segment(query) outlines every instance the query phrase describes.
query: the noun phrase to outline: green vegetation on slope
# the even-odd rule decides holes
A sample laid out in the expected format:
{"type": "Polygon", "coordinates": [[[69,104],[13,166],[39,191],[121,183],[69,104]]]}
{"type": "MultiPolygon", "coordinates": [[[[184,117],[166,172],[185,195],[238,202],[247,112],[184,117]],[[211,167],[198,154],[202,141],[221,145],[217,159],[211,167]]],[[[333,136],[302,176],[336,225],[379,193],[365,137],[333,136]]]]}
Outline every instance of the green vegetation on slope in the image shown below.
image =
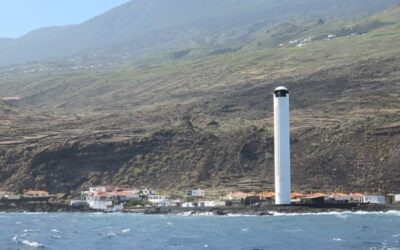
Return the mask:
{"type": "Polygon", "coordinates": [[[111,67],[72,70],[68,68],[54,70],[32,71],[8,73],[4,72],[0,78],[0,92],[8,96],[22,96],[17,108],[32,108],[30,123],[22,117],[13,119],[15,129],[1,127],[8,135],[0,137],[0,183],[8,189],[45,188],[59,192],[74,190],[84,186],[108,183],[150,186],[161,188],[174,189],[197,185],[225,189],[263,189],[272,187],[273,176],[272,103],[271,90],[278,85],[286,85],[291,89],[293,164],[293,178],[297,189],[338,189],[399,192],[398,181],[400,177],[398,143],[400,139],[400,51],[398,47],[400,22],[400,8],[396,7],[380,14],[355,21],[304,24],[300,30],[281,40],[282,46],[271,47],[269,34],[259,37],[239,50],[221,54],[175,60],[140,67],[134,60],[111,67]],[[307,37],[314,37],[298,46],[307,37]],[[9,143],[12,138],[19,143],[9,143]]]}

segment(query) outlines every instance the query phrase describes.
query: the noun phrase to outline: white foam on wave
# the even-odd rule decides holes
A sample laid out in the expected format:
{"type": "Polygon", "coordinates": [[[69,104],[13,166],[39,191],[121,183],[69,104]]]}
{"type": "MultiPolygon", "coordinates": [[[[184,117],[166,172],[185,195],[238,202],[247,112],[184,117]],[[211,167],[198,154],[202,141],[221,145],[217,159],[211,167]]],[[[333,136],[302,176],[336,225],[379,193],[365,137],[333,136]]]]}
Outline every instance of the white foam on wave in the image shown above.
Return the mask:
{"type": "Polygon", "coordinates": [[[229,213],[225,216],[232,217],[254,217],[258,215],[254,215],[242,214],[233,214],[229,213]]]}
{"type": "Polygon", "coordinates": [[[27,211],[23,212],[23,214],[28,215],[41,215],[48,214],[48,212],[25,212],[27,211]]]}
{"type": "Polygon", "coordinates": [[[187,211],[185,212],[178,213],[175,215],[180,216],[216,216],[221,217],[221,216],[216,214],[213,212],[201,212],[191,211],[187,211]]]}
{"type": "Polygon", "coordinates": [[[332,241],[337,242],[345,241],[343,239],[339,238],[333,238],[332,241]]]}
{"type": "Polygon", "coordinates": [[[170,225],[174,225],[174,223],[168,221],[167,224],[170,225]]]}
{"type": "Polygon", "coordinates": [[[286,232],[300,232],[304,231],[300,228],[296,229],[283,230],[286,232]]]}
{"type": "Polygon", "coordinates": [[[386,212],[386,214],[397,215],[395,216],[400,216],[400,211],[392,210],[390,210],[386,212]]]}
{"type": "Polygon", "coordinates": [[[358,211],[354,212],[350,211],[345,211],[341,212],[337,211],[326,212],[308,213],[284,213],[272,211],[268,211],[274,216],[308,216],[313,215],[317,216],[324,215],[334,215],[337,217],[345,219],[348,215],[393,215],[400,216],[400,211],[390,210],[392,211],[377,211],[373,212],[365,211],[358,211]]]}
{"type": "Polygon", "coordinates": [[[185,212],[179,213],[176,215],[181,216],[191,216],[192,215],[192,211],[187,211],[185,212]]]}
{"type": "Polygon", "coordinates": [[[26,245],[34,248],[44,248],[44,245],[38,242],[25,239],[20,239],[17,235],[12,238],[13,242],[20,244],[26,245]]]}
{"type": "Polygon", "coordinates": [[[241,232],[247,232],[251,229],[247,228],[243,228],[242,227],[241,232]]]}
{"type": "Polygon", "coordinates": [[[393,238],[400,237],[400,234],[397,234],[392,236],[393,238]]]}
{"type": "Polygon", "coordinates": [[[127,233],[131,231],[131,229],[129,228],[128,229],[124,229],[120,231],[123,233],[127,233]]]}
{"type": "Polygon", "coordinates": [[[57,229],[52,229],[51,232],[58,233],[62,233],[57,229]]]}
{"type": "Polygon", "coordinates": [[[216,215],[212,212],[199,212],[201,213],[196,213],[196,215],[203,216],[211,216],[216,215]]]}
{"type": "Polygon", "coordinates": [[[22,240],[21,243],[27,245],[31,247],[38,248],[44,248],[44,245],[35,241],[31,241],[24,239],[26,240],[22,240]]]}
{"type": "Polygon", "coordinates": [[[346,213],[347,212],[328,212],[310,213],[284,213],[272,211],[270,211],[268,212],[274,216],[300,216],[317,215],[338,215],[346,213]]]}
{"type": "Polygon", "coordinates": [[[18,221],[14,224],[18,224],[16,225],[21,224],[23,223],[20,221],[18,221]]]}
{"type": "Polygon", "coordinates": [[[109,232],[105,235],[108,237],[114,237],[117,235],[113,232],[109,232]]]}
{"type": "Polygon", "coordinates": [[[39,229],[26,229],[22,230],[26,233],[29,232],[38,232],[41,230],[39,229]]]}
{"type": "Polygon", "coordinates": [[[345,219],[349,216],[346,214],[338,214],[334,216],[341,219],[345,219]]]}

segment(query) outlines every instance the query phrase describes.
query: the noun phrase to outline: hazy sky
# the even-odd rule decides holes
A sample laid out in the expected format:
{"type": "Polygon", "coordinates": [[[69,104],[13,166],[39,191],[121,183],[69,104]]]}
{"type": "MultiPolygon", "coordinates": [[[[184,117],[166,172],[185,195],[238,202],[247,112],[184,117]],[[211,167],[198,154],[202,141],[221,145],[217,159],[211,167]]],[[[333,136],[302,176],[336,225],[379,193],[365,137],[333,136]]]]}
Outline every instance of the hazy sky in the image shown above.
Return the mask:
{"type": "Polygon", "coordinates": [[[21,36],[32,30],[43,27],[54,26],[79,23],[104,12],[123,3],[130,1],[128,0],[0,0],[0,37],[13,37],[13,38],[21,36]]]}

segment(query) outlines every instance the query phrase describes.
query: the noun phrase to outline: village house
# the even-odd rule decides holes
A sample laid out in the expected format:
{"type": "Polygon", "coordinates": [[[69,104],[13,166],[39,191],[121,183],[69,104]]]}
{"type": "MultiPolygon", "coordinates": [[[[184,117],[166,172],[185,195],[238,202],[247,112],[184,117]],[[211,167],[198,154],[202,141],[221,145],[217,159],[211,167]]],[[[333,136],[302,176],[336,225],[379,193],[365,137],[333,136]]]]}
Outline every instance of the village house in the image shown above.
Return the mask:
{"type": "Polygon", "coordinates": [[[270,201],[272,202],[275,198],[275,194],[274,192],[264,191],[266,192],[261,192],[256,194],[260,197],[260,200],[270,201]]]}
{"type": "Polygon", "coordinates": [[[21,195],[15,194],[8,194],[4,197],[8,200],[19,200],[21,199],[21,195]]]}
{"type": "Polygon", "coordinates": [[[147,200],[154,206],[165,207],[171,206],[171,201],[169,197],[162,195],[156,195],[152,194],[147,196],[147,200]]]}
{"type": "Polygon", "coordinates": [[[226,200],[235,201],[240,201],[244,199],[248,196],[252,196],[255,194],[253,193],[248,193],[242,192],[238,191],[240,192],[230,192],[225,198],[226,200]]]}
{"type": "Polygon", "coordinates": [[[49,193],[47,191],[39,190],[29,190],[25,192],[24,191],[24,196],[27,197],[49,197],[49,193]]]}
{"type": "Polygon", "coordinates": [[[339,193],[335,193],[329,197],[336,199],[335,200],[341,201],[339,200],[346,201],[350,199],[350,196],[347,194],[338,192],[339,193]]]}
{"type": "Polygon", "coordinates": [[[189,191],[188,192],[188,196],[195,198],[203,198],[205,195],[205,190],[198,188],[197,189],[193,189],[189,191]]]}
{"type": "Polygon", "coordinates": [[[387,197],[387,202],[392,204],[396,203],[400,203],[400,194],[388,194],[387,197]]]}
{"type": "Polygon", "coordinates": [[[0,199],[1,199],[7,195],[9,193],[5,191],[0,191],[0,199]]]}
{"type": "MultiPolygon", "coordinates": [[[[89,193],[102,192],[107,192],[107,187],[103,186],[98,186],[96,187],[89,187],[89,193]]],[[[111,191],[110,189],[109,191],[111,191]]]]}
{"type": "Polygon", "coordinates": [[[138,189],[126,189],[125,192],[126,196],[126,200],[139,200],[140,198],[140,193],[139,195],[140,190],[138,189]]]}
{"type": "Polygon", "coordinates": [[[10,192],[4,191],[0,191],[0,200],[20,200],[21,198],[21,196],[10,192]]]}
{"type": "Polygon", "coordinates": [[[363,203],[363,202],[365,195],[361,193],[351,193],[349,194],[350,198],[351,203],[352,202],[363,203]]]}
{"type": "Polygon", "coordinates": [[[292,192],[291,195],[291,199],[297,199],[302,198],[307,196],[308,195],[296,192],[292,192]]]}
{"type": "Polygon", "coordinates": [[[71,200],[70,202],[70,206],[75,207],[83,207],[89,204],[84,200],[71,200]]]}
{"type": "Polygon", "coordinates": [[[181,207],[186,208],[193,208],[197,206],[198,205],[193,202],[185,202],[181,204],[181,207]]]}
{"type": "Polygon", "coordinates": [[[366,195],[363,199],[363,203],[367,203],[380,204],[385,204],[387,203],[386,196],[384,195],[366,195]]]}
{"type": "Polygon", "coordinates": [[[248,196],[243,199],[242,198],[242,203],[245,205],[249,205],[251,206],[258,205],[260,201],[261,201],[259,196],[255,195],[251,195],[253,196],[248,196]]]}
{"type": "MultiPolygon", "coordinates": [[[[119,211],[123,209],[123,206],[120,202],[128,199],[128,196],[132,194],[123,188],[115,188],[111,186],[99,186],[97,187],[90,187],[88,191],[82,192],[82,199],[87,202],[90,208],[97,210],[101,210],[110,212],[115,211],[119,211]]],[[[75,206],[83,204],[71,201],[71,205],[75,206]]]]}
{"type": "MultiPolygon", "coordinates": [[[[113,211],[117,211],[123,209],[123,203],[133,200],[147,200],[154,206],[176,206],[178,203],[173,203],[169,197],[161,195],[157,195],[150,189],[141,189],[143,190],[129,188],[106,186],[100,186],[96,187],[90,187],[89,191],[85,191],[81,192],[82,199],[88,204],[90,208],[98,210],[113,211]]],[[[81,206],[82,203],[74,201],[73,203],[71,200],[71,205],[77,206],[81,206]]]]}
{"type": "Polygon", "coordinates": [[[143,196],[152,195],[150,194],[155,194],[153,190],[149,189],[141,189],[143,190],[139,190],[139,195],[143,196]]]}
{"type": "Polygon", "coordinates": [[[199,207],[216,207],[216,202],[214,201],[200,201],[198,204],[199,207]]]}
{"type": "Polygon", "coordinates": [[[292,192],[291,195],[291,202],[293,203],[297,203],[301,201],[301,197],[302,198],[306,197],[306,195],[301,193],[296,192],[292,192]]]}

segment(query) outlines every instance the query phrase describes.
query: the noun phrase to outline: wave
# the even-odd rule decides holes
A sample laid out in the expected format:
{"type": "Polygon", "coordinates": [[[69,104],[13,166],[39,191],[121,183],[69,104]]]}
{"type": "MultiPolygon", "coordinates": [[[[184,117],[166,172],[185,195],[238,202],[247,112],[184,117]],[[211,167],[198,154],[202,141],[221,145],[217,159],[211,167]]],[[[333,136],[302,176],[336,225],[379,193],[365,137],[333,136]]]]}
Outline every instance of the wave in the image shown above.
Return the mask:
{"type": "Polygon", "coordinates": [[[29,246],[35,248],[43,248],[46,247],[42,244],[38,242],[25,239],[20,239],[17,235],[12,238],[12,240],[16,243],[17,243],[29,246]]]}
{"type": "Polygon", "coordinates": [[[117,236],[116,233],[115,233],[111,231],[112,232],[108,232],[106,235],[107,238],[109,238],[117,236]]]}
{"type": "Polygon", "coordinates": [[[41,230],[39,229],[26,229],[22,230],[26,233],[29,232],[38,232],[41,230]]]}
{"type": "Polygon", "coordinates": [[[188,212],[184,212],[176,214],[178,216],[191,216],[192,215],[192,211],[186,211],[188,212]]]}
{"type": "Polygon", "coordinates": [[[324,215],[334,215],[343,219],[347,217],[347,215],[393,215],[400,216],[400,211],[391,210],[389,211],[354,211],[356,212],[350,211],[341,211],[343,212],[335,211],[328,212],[308,213],[284,213],[272,211],[268,212],[274,216],[308,216],[313,215],[317,216],[324,215]]]}
{"type": "Polygon", "coordinates": [[[21,243],[35,248],[44,248],[44,245],[35,241],[23,240],[22,239],[21,243]]]}
{"type": "Polygon", "coordinates": [[[28,212],[24,211],[23,214],[32,215],[37,215],[48,214],[48,212],[28,212]]]}
{"type": "Polygon", "coordinates": [[[259,215],[244,214],[235,214],[229,213],[225,216],[230,217],[255,217],[259,215]]]}

